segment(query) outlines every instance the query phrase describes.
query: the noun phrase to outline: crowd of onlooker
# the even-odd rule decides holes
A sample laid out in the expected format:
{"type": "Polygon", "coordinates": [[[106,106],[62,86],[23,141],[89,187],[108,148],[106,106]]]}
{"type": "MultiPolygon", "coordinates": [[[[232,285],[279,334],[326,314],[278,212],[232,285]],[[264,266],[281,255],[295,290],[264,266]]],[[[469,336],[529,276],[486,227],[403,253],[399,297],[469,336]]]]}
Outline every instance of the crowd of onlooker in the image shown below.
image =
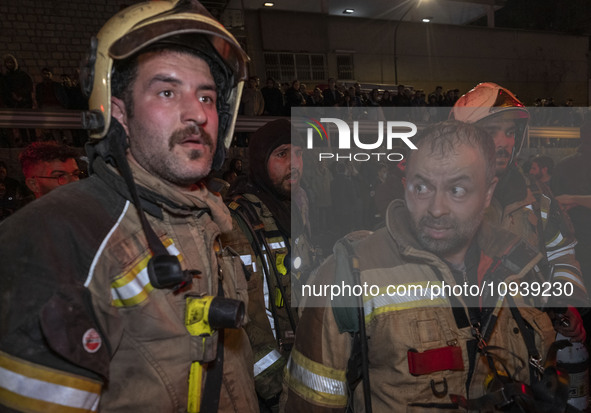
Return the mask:
{"type": "Polygon", "coordinates": [[[265,85],[261,88],[259,76],[251,76],[243,93],[241,114],[252,116],[262,115],[275,116],[289,116],[291,108],[304,106],[313,107],[411,107],[415,106],[452,107],[460,96],[460,90],[456,88],[444,91],[442,86],[438,86],[427,96],[424,90],[402,85],[397,85],[395,90],[380,88],[367,88],[359,82],[348,84],[330,77],[327,84],[318,84],[312,87],[296,79],[291,82],[280,82],[272,78],[267,78],[265,85]]]}
{"type": "MultiPolygon", "coordinates": [[[[3,57],[3,68],[0,72],[0,108],[21,109],[60,110],[66,109],[81,110],[87,109],[88,105],[86,98],[83,94],[78,81],[78,75],[71,76],[65,73],[61,74],[60,81],[55,81],[53,70],[48,67],[41,68],[41,82],[35,83],[31,75],[21,68],[15,56],[8,54],[3,57]]],[[[76,146],[81,146],[85,139],[82,131],[69,131],[47,130],[37,131],[33,129],[0,129],[0,147],[16,147],[23,146],[30,142],[40,140],[60,140],[76,146]]]]}
{"type": "MultiPolygon", "coordinates": [[[[266,115],[271,116],[289,116],[291,108],[298,107],[434,107],[452,107],[463,92],[456,88],[444,90],[443,86],[437,86],[434,90],[427,94],[424,89],[416,88],[412,86],[399,84],[390,89],[386,87],[368,87],[358,82],[347,83],[330,78],[326,84],[309,85],[296,79],[290,82],[283,82],[270,78],[266,79],[265,85],[261,87],[261,82],[259,77],[255,75],[250,77],[244,90],[241,105],[241,114],[248,116],[266,115]]],[[[528,106],[535,107],[575,107],[573,99],[568,99],[561,105],[556,104],[551,96],[547,98],[538,98],[528,106]]]]}
{"type": "MultiPolygon", "coordinates": [[[[452,107],[463,92],[456,88],[445,90],[441,85],[428,93],[423,89],[401,84],[391,87],[362,84],[358,82],[344,82],[330,77],[327,82],[310,85],[296,79],[289,82],[281,81],[268,77],[262,87],[259,76],[253,75],[249,79],[244,89],[241,102],[240,114],[247,116],[289,116],[293,107],[344,107],[348,108],[397,107],[426,108],[421,110],[427,117],[440,107],[452,107]]],[[[55,80],[53,70],[45,66],[41,71],[41,82],[35,83],[30,75],[20,67],[17,58],[9,53],[3,57],[3,66],[0,72],[0,108],[55,110],[65,109],[84,110],[88,105],[80,87],[77,73],[71,76],[66,73],[61,73],[59,81],[55,80]]],[[[21,147],[33,141],[46,140],[54,140],[76,146],[82,146],[86,139],[85,131],[77,130],[68,131],[60,130],[11,129],[0,129],[0,147],[21,147]]],[[[552,97],[536,99],[531,105],[532,108],[571,107],[575,106],[572,99],[568,99],[561,105],[557,105],[552,97]]],[[[532,117],[532,125],[537,126],[558,124],[559,120],[544,114],[532,117]]],[[[568,115],[573,117],[569,124],[576,125],[579,121],[575,110],[568,115]]],[[[239,136],[238,143],[243,142],[244,147],[247,140],[239,136]]]]}

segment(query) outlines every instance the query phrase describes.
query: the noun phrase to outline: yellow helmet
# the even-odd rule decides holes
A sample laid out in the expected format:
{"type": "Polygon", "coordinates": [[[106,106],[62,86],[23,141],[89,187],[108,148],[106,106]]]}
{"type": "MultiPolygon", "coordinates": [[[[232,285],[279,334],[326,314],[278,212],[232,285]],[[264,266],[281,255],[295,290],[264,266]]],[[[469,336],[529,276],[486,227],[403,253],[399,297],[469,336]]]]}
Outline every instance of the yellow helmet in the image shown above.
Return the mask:
{"type": "Polygon", "coordinates": [[[218,105],[219,121],[218,150],[222,150],[230,145],[244,81],[247,79],[247,64],[250,60],[237,41],[197,0],[156,0],[137,4],[124,9],[112,17],[92,40],[90,50],[81,67],[81,85],[89,100],[89,111],[83,115],[83,123],[85,128],[90,130],[90,139],[102,139],[108,132],[111,120],[111,84],[114,61],[127,59],[136,53],[155,43],[174,43],[190,46],[200,51],[202,46],[208,46],[201,52],[208,57],[208,65],[212,60],[219,64],[225,73],[212,73],[217,82],[222,78],[222,85],[218,84],[218,105]]]}

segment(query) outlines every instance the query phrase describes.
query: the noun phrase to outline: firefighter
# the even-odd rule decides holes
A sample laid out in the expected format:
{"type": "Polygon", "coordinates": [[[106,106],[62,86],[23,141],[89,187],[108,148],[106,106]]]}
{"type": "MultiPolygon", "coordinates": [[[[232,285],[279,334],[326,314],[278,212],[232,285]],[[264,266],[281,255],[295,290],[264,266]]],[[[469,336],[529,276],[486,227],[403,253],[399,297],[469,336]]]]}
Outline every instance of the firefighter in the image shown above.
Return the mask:
{"type": "Polygon", "coordinates": [[[224,241],[238,251],[253,274],[249,282],[249,293],[253,301],[260,302],[264,296],[265,307],[259,308],[251,305],[249,315],[250,321],[247,330],[255,355],[255,383],[262,409],[276,409],[282,387],[282,380],[286,359],[293,344],[295,331],[298,323],[297,302],[292,300],[303,283],[313,263],[313,250],[309,241],[309,228],[307,222],[307,196],[299,184],[303,173],[302,144],[297,138],[292,139],[291,123],[285,119],[279,119],[268,123],[254,133],[249,144],[249,180],[236,187],[231,194],[228,205],[234,220],[234,233],[230,236],[224,236],[224,241]]]}
{"type": "Polygon", "coordinates": [[[246,281],[239,259],[218,240],[221,232],[231,231],[231,217],[221,198],[208,191],[203,182],[212,168],[222,167],[225,145],[231,137],[248,58],[232,35],[195,0],[164,0],[139,3],[116,13],[91,41],[91,49],[82,71],[82,86],[89,95],[89,112],[84,114],[85,126],[91,130],[88,154],[91,177],[57,188],[29,205],[2,225],[0,259],[0,403],[2,411],[175,412],[184,411],[257,412],[252,353],[243,325],[248,300],[246,281]]]}
{"type": "Polygon", "coordinates": [[[534,179],[527,177],[518,166],[516,160],[526,138],[530,115],[522,103],[507,89],[493,83],[481,83],[460,98],[450,112],[450,118],[476,124],[484,129],[494,142],[496,153],[496,174],[499,180],[490,207],[486,210],[485,219],[493,225],[498,225],[527,240],[547,257],[541,264],[545,273],[547,281],[560,283],[573,288],[573,296],[553,295],[545,307],[562,309],[553,313],[557,332],[569,337],[574,341],[585,341],[586,334],[581,317],[574,306],[586,307],[588,303],[587,293],[575,255],[574,249],[576,242],[569,217],[562,213],[559,205],[550,194],[545,194],[534,179]]]}
{"type": "MultiPolygon", "coordinates": [[[[334,255],[321,265],[314,279],[315,293],[305,298],[294,349],[291,353],[285,379],[288,390],[285,412],[362,412],[457,412],[459,408],[491,412],[497,408],[512,412],[525,405],[535,405],[530,388],[540,382],[540,370],[533,365],[543,363],[554,336],[549,316],[524,301],[510,301],[489,288],[492,283],[538,276],[535,268],[542,256],[514,234],[483,222],[483,213],[490,203],[497,183],[494,147],[483,131],[459,121],[447,121],[424,130],[413,142],[418,147],[407,157],[405,201],[396,200],[388,207],[385,227],[363,237],[352,233],[358,240],[337,242],[334,255]],[[344,294],[334,297],[317,293],[325,286],[362,286],[368,291],[350,299],[344,294]],[[482,296],[471,287],[469,293],[443,291],[443,285],[484,287],[482,296]]],[[[560,403],[566,405],[565,386],[561,385],[560,403]]],[[[529,412],[548,411],[536,405],[529,412]]]]}

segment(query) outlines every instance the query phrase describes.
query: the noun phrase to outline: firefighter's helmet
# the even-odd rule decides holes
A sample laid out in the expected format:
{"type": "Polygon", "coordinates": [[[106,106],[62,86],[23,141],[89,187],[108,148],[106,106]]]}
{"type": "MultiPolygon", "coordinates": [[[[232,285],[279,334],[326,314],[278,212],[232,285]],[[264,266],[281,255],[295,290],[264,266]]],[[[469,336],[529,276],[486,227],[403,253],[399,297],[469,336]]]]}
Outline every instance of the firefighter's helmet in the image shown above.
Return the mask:
{"type": "Polygon", "coordinates": [[[218,105],[219,121],[218,146],[214,160],[214,165],[223,159],[223,151],[231,142],[234,126],[243,85],[247,77],[247,64],[249,59],[235,38],[196,0],[157,0],[136,4],[121,11],[112,17],[92,40],[89,52],[81,67],[81,87],[89,98],[89,112],[85,113],[83,121],[92,139],[102,139],[108,132],[111,120],[111,84],[114,62],[126,59],[151,46],[162,43],[177,44],[192,48],[206,60],[212,71],[218,90],[218,105]]]}
{"type": "Polygon", "coordinates": [[[486,119],[487,120],[493,117],[500,117],[514,119],[516,125],[515,144],[512,155],[511,162],[517,157],[527,135],[527,127],[530,115],[528,111],[520,100],[509,90],[491,82],[481,83],[459,98],[450,112],[449,118],[454,119],[468,123],[478,123],[486,119]]]}

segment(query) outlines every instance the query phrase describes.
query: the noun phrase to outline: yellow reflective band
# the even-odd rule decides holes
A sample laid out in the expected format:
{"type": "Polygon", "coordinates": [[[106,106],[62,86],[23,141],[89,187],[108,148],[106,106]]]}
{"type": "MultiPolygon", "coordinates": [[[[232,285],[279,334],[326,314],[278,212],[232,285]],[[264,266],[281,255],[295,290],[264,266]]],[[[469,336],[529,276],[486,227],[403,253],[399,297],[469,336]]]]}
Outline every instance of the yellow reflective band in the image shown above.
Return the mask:
{"type": "Polygon", "coordinates": [[[98,411],[102,383],[90,379],[31,363],[4,353],[0,351],[0,404],[19,411],[36,412],[52,412],[61,413],[98,411]]]}
{"type": "Polygon", "coordinates": [[[434,289],[433,287],[441,287],[442,281],[424,281],[422,282],[401,284],[380,288],[379,295],[375,296],[364,297],[364,309],[366,322],[368,322],[377,316],[385,313],[423,307],[434,307],[449,306],[449,301],[443,293],[441,288],[434,289]],[[392,293],[397,292],[397,294],[392,293]]]}
{"type": "MultiPolygon", "coordinates": [[[[148,251],[140,259],[138,263],[128,272],[117,278],[111,284],[111,288],[112,304],[117,307],[132,306],[136,305],[144,301],[148,297],[148,293],[152,291],[153,287],[150,283],[147,268],[148,263],[152,256],[148,251]]],[[[178,257],[180,262],[184,259],[171,239],[167,239],[163,242],[169,253],[178,257]]]]}
{"type": "Polygon", "coordinates": [[[275,362],[281,359],[281,355],[278,350],[274,349],[268,353],[254,364],[254,376],[257,376],[268,368],[272,366],[275,362]]]}
{"type": "Polygon", "coordinates": [[[309,359],[293,348],[288,362],[286,374],[286,380],[290,389],[305,399],[313,403],[327,406],[333,408],[345,407],[347,405],[346,374],[344,370],[333,369],[309,359]]]}

